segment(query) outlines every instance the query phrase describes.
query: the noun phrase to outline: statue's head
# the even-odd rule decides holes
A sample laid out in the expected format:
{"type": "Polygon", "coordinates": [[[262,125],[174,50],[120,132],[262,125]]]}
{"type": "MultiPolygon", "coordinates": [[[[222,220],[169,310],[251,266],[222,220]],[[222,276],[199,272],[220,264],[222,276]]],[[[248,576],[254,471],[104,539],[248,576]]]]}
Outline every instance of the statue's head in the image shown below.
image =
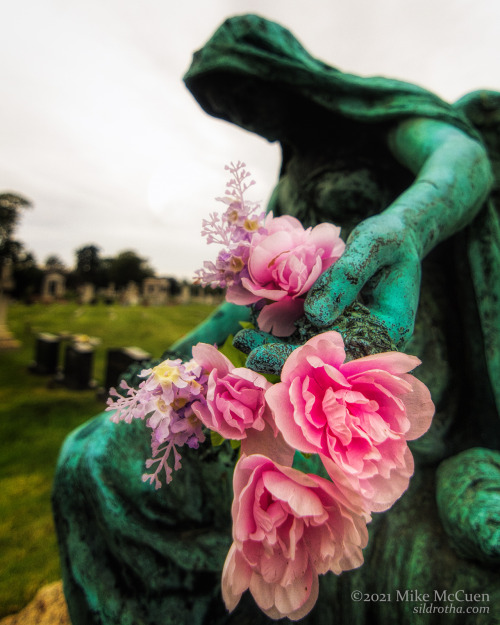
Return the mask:
{"type": "Polygon", "coordinates": [[[214,116],[231,122],[245,129],[258,134],[272,141],[279,139],[300,123],[305,102],[293,87],[298,75],[307,81],[307,76],[319,71],[335,71],[312,57],[289,31],[280,25],[255,15],[246,15],[227,19],[205,45],[194,54],[192,64],[184,78],[186,85],[205,111],[214,116]]]}
{"type": "Polygon", "coordinates": [[[204,110],[211,115],[233,123],[270,140],[292,143],[306,123],[315,127],[312,136],[320,129],[324,135],[326,122],[332,127],[341,126],[339,119],[365,124],[394,123],[409,116],[441,119],[473,134],[471,125],[459,109],[454,109],[435,95],[415,85],[383,77],[362,77],[342,72],[311,56],[290,31],[278,24],[256,15],[244,15],[230,18],[223,23],[203,47],[194,54],[192,63],[184,78],[186,85],[204,110]]]}

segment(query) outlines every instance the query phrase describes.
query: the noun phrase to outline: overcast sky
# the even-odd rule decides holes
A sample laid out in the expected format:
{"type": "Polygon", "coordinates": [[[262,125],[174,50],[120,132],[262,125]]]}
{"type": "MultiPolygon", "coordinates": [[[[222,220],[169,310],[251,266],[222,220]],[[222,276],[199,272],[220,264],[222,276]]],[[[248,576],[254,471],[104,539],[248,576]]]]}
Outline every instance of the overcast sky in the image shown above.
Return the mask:
{"type": "Polygon", "coordinates": [[[201,47],[226,17],[252,11],[288,26],[311,53],[344,71],[365,75],[383,75],[421,84],[450,102],[479,87],[500,90],[500,2],[494,0],[168,0],[0,0],[2,25],[0,41],[0,189],[18,192],[32,200],[34,209],[25,213],[16,235],[41,263],[53,253],[71,267],[76,249],[86,244],[96,244],[104,257],[133,248],[161,274],[189,278],[205,259],[213,258],[217,250],[205,245],[199,234],[203,217],[220,206],[212,199],[223,192],[225,181],[224,163],[244,159],[257,182],[252,199],[267,200],[277,175],[280,160],[277,147],[232,125],[211,118],[202,111],[181,82],[194,50],[201,47]]]}

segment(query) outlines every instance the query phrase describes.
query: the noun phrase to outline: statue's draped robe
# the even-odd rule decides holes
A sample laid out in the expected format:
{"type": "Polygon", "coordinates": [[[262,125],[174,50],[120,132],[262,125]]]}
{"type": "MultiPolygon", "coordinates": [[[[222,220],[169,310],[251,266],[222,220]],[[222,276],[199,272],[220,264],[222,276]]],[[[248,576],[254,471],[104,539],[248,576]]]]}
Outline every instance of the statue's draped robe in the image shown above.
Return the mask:
{"type": "MultiPolygon", "coordinates": [[[[287,94],[283,101],[283,119],[287,116],[286,110],[300,100],[303,104],[301,111],[317,113],[335,119],[339,125],[347,124],[361,135],[376,129],[384,135],[388,128],[408,118],[421,117],[445,122],[460,129],[475,139],[484,140],[495,174],[495,190],[462,241],[470,270],[481,325],[481,347],[486,359],[497,408],[500,413],[500,317],[500,93],[479,91],[464,97],[454,105],[448,104],[432,93],[416,85],[382,77],[361,77],[344,73],[311,56],[290,32],[277,24],[252,15],[227,20],[202,49],[195,53],[192,64],[185,77],[185,83],[204,110],[212,115],[238,124],[271,140],[279,139],[287,130],[279,119],[266,122],[266,95],[287,94]],[[243,95],[246,81],[254,92],[257,84],[262,105],[259,111],[251,110],[255,105],[255,94],[245,103],[243,95]],[[239,96],[224,106],[218,106],[215,88],[220,88],[222,101],[235,89],[239,96]]],[[[288,163],[285,145],[283,171],[288,163]]],[[[297,123],[307,124],[308,120],[303,119],[297,123]]]]}
{"type": "MultiPolygon", "coordinates": [[[[212,449],[206,443],[201,451],[186,450],[182,470],[174,474],[173,483],[157,491],[141,481],[144,460],[149,456],[149,435],[143,423],[113,424],[106,412],[70,435],[61,452],[54,488],[54,509],[61,554],[65,591],[74,625],[87,623],[108,625],[250,623],[270,622],[254,606],[247,592],[233,616],[227,615],[220,598],[220,572],[230,540],[231,479],[235,456],[228,447],[212,449]]],[[[500,96],[480,91],[452,107],[418,86],[382,78],[362,78],[345,74],[311,57],[285,28],[253,15],[229,19],[195,57],[184,81],[205,110],[273,140],[281,140],[283,151],[282,179],[274,199],[277,212],[288,210],[283,201],[295,188],[288,186],[298,162],[284,136],[299,122],[305,125],[299,144],[314,127],[313,121],[299,117],[311,110],[333,128],[340,125],[336,138],[342,163],[357,159],[356,152],[364,146],[366,154],[361,156],[368,186],[378,149],[391,186],[391,170],[395,193],[412,178],[390,155],[384,141],[389,129],[407,117],[424,117],[444,121],[478,139],[488,129],[487,143],[494,167],[498,162],[497,144],[500,96]],[[283,95],[287,103],[282,116],[271,118],[282,104],[283,95]],[[366,137],[374,140],[371,152],[366,137]]],[[[409,491],[392,510],[373,521],[365,565],[356,572],[322,578],[319,603],[305,622],[314,624],[403,622],[413,606],[407,603],[352,603],[350,591],[357,588],[365,592],[384,592],[413,585],[424,591],[456,587],[485,593],[499,587],[498,575],[483,574],[482,565],[462,562],[449,547],[437,516],[434,495],[434,463],[449,454],[435,442],[418,448],[429,466],[420,469],[409,491]],[[434,577],[439,567],[439,586],[434,577]]],[[[485,428],[491,427],[493,447],[499,424],[490,425],[495,401],[500,405],[498,379],[500,375],[499,352],[500,233],[498,211],[491,198],[472,224],[456,238],[435,261],[456,274],[453,303],[446,302],[446,314],[462,311],[461,329],[465,328],[464,348],[453,345],[454,358],[465,352],[470,362],[460,370],[475,374],[486,413],[485,428]],[[459,268],[445,256],[458,248],[459,268]]],[[[420,324],[432,323],[434,313],[444,316],[443,310],[431,311],[420,324]]],[[[304,160],[315,159],[313,138],[304,160]]],[[[490,623],[475,615],[475,620],[448,621],[460,623],[490,623]]],[[[427,615],[421,624],[439,622],[436,615],[427,615]]],[[[317,216],[304,214],[302,220],[313,222],[317,216]]],[[[442,389],[443,401],[447,399],[448,386],[442,389]]],[[[442,445],[444,438],[438,431],[435,437],[442,445]]]]}

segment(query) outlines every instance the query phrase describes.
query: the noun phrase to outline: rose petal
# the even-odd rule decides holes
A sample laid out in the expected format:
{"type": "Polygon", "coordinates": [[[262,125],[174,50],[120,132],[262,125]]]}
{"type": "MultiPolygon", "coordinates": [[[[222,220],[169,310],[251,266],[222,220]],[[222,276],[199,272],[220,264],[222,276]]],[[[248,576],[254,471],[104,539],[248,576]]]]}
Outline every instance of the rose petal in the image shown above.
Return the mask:
{"type": "Polygon", "coordinates": [[[304,301],[301,299],[293,299],[288,297],[281,301],[266,305],[261,310],[258,317],[258,325],[260,330],[270,333],[278,337],[286,337],[291,335],[296,330],[295,323],[303,314],[304,308],[304,301]]]}
{"type": "Polygon", "coordinates": [[[412,386],[412,392],[406,394],[402,397],[406,410],[407,416],[410,422],[410,430],[405,433],[406,440],[413,440],[424,434],[429,428],[435,411],[435,407],[432,401],[429,389],[419,380],[415,377],[409,374],[404,374],[400,376],[412,386]]]}
{"type": "Polygon", "coordinates": [[[222,574],[222,594],[224,602],[228,611],[232,612],[239,602],[243,592],[249,588],[252,573],[251,569],[242,557],[235,544],[233,543],[230,548],[225,561],[222,574]]]}
{"type": "Polygon", "coordinates": [[[313,490],[294,481],[276,471],[264,471],[262,475],[263,482],[267,490],[276,498],[287,503],[295,514],[300,517],[315,516],[321,516],[324,512],[323,507],[320,500],[313,490]]]}
{"type": "Polygon", "coordinates": [[[366,371],[374,369],[381,369],[395,375],[406,373],[412,370],[422,363],[417,357],[405,354],[401,352],[383,352],[362,357],[343,364],[341,370],[346,377],[366,371]]]}
{"type": "Polygon", "coordinates": [[[317,578],[317,574],[313,572],[311,566],[308,566],[303,576],[297,578],[291,583],[285,586],[275,585],[275,604],[280,613],[287,616],[293,620],[297,620],[297,614],[308,600],[312,591],[314,586],[313,581],[313,577],[317,578]]]}
{"type": "Polygon", "coordinates": [[[289,398],[289,388],[283,383],[277,383],[270,388],[266,392],[265,398],[273,413],[274,419],[286,442],[292,447],[307,453],[316,453],[318,450],[317,446],[310,443],[304,436],[302,428],[293,418],[293,407],[289,398]]]}
{"type": "Polygon", "coordinates": [[[193,357],[197,364],[201,365],[207,371],[217,370],[220,377],[222,377],[234,369],[234,366],[229,359],[220,352],[212,345],[204,343],[199,343],[193,347],[192,350],[193,357]]]}
{"type": "Polygon", "coordinates": [[[277,431],[275,435],[272,427],[266,419],[264,430],[260,431],[253,429],[247,430],[246,437],[241,443],[241,453],[249,456],[253,454],[260,454],[268,458],[281,465],[288,466],[292,466],[295,449],[289,446],[285,441],[281,433],[277,431]]]}

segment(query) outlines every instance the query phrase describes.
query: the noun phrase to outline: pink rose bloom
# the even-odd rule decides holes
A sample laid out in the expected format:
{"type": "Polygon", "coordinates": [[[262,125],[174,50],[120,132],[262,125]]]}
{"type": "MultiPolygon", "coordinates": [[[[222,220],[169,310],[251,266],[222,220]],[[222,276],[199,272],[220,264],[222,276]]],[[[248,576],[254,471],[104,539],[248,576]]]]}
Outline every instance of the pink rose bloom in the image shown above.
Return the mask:
{"type": "Polygon", "coordinates": [[[314,337],[290,355],[283,368],[280,382],[267,391],[266,396],[278,427],[289,445],[303,452],[319,454],[331,478],[346,477],[354,490],[361,494],[368,510],[381,511],[390,507],[406,489],[414,469],[413,458],[406,441],[420,437],[429,427],[435,410],[427,387],[407,372],[421,364],[418,358],[397,352],[380,353],[346,362],[343,340],[339,332],[325,332],[314,337]]]}
{"type": "Polygon", "coordinates": [[[230,286],[227,291],[226,299],[234,304],[247,305],[263,300],[270,300],[274,303],[265,305],[258,318],[258,324],[260,329],[278,336],[289,336],[295,330],[294,322],[303,315],[303,305],[304,297],[319,276],[335,262],[343,252],[346,244],[339,238],[340,228],[328,223],[323,223],[313,228],[304,229],[298,219],[286,215],[275,218],[269,213],[264,224],[267,233],[256,232],[251,240],[247,267],[248,277],[241,276],[241,285],[230,286]]]}
{"type": "Polygon", "coordinates": [[[206,398],[194,403],[192,407],[194,412],[206,427],[220,434],[225,439],[240,440],[246,438],[248,429],[253,428],[259,431],[263,431],[266,424],[265,419],[273,420],[265,400],[265,392],[271,385],[265,377],[247,368],[235,368],[229,359],[222,354],[213,346],[206,344],[200,343],[192,348],[193,358],[208,374],[206,398]]]}
{"type": "Polygon", "coordinates": [[[222,593],[227,608],[231,611],[236,607],[243,592],[249,588],[257,604],[272,619],[287,617],[293,621],[302,618],[314,607],[318,594],[318,575],[331,571],[337,574],[359,566],[363,563],[362,548],[366,545],[368,537],[366,525],[367,519],[361,508],[357,509],[333,483],[315,475],[307,475],[289,467],[284,467],[261,455],[243,456],[236,466],[233,479],[234,499],[232,508],[233,528],[233,543],[226,558],[222,578],[222,593]]]}

